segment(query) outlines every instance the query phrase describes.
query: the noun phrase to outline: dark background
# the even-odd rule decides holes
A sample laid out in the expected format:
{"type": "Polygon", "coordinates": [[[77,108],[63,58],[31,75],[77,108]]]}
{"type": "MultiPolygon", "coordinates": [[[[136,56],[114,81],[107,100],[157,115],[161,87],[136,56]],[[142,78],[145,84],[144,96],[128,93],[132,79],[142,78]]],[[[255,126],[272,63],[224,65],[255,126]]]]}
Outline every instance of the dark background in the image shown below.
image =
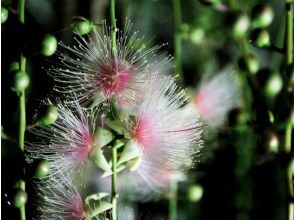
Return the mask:
{"type": "MultiPolygon", "coordinates": [[[[287,194],[286,190],[285,161],[282,154],[272,152],[268,149],[269,135],[273,132],[278,135],[281,146],[283,142],[283,131],[279,130],[276,125],[270,124],[266,113],[268,109],[272,110],[280,121],[284,119],[288,108],[280,105],[285,102],[286,95],[280,94],[274,104],[269,106],[260,104],[266,102],[260,91],[252,92],[244,76],[244,89],[247,99],[246,107],[240,112],[248,116],[246,122],[241,125],[235,124],[235,117],[239,115],[239,111],[233,112],[226,128],[207,136],[203,153],[198,166],[189,176],[189,183],[180,184],[179,195],[179,219],[274,219],[279,220],[286,219],[287,213],[287,194]],[[204,192],[202,199],[195,203],[187,201],[187,190],[192,182],[202,185],[204,192]]],[[[18,5],[16,1],[2,0],[2,6],[10,7],[10,13],[7,22],[1,26],[2,41],[1,56],[2,62],[1,71],[2,113],[1,118],[3,131],[13,140],[2,140],[1,156],[2,170],[2,184],[1,188],[2,214],[3,219],[17,219],[18,210],[9,205],[9,195],[14,184],[19,177],[19,167],[22,161],[17,151],[17,144],[14,140],[17,136],[17,94],[11,90],[11,86],[13,75],[9,70],[9,64],[13,61],[18,60],[20,47],[24,45],[25,53],[28,58],[27,69],[31,77],[31,85],[27,94],[27,124],[32,123],[41,107],[40,101],[47,97],[52,97],[53,81],[46,73],[42,67],[47,68],[56,61],[56,57],[45,58],[38,53],[42,37],[49,33],[54,34],[58,40],[68,44],[72,43],[71,21],[73,16],[80,15],[89,19],[94,23],[101,23],[101,19],[108,19],[108,0],[26,0],[26,23],[24,28],[18,25],[16,10],[18,5]]],[[[199,80],[204,73],[216,73],[229,64],[236,66],[237,60],[240,54],[239,47],[230,34],[226,25],[226,12],[219,11],[212,7],[206,6],[195,0],[181,1],[183,21],[192,30],[196,29],[203,32],[203,38],[198,42],[193,42],[189,36],[183,35],[182,58],[184,77],[184,86],[196,87],[199,80]]],[[[119,0],[117,4],[116,14],[118,21],[118,26],[122,26],[126,17],[130,18],[137,30],[143,30],[147,40],[153,38],[152,45],[164,42],[170,43],[163,49],[173,55],[173,36],[174,32],[173,21],[172,1],[164,0],[119,0]]],[[[138,201],[137,206],[140,219],[159,219],[166,218],[168,207],[166,198],[162,197],[157,201],[143,203],[138,201]]],[[[284,21],[283,1],[257,1],[270,3],[274,9],[275,17],[273,24],[268,29],[271,35],[272,41],[281,46],[283,41],[284,21]]],[[[278,54],[263,50],[250,47],[251,51],[259,57],[262,68],[274,68],[279,70],[282,57],[278,54]]],[[[256,1],[235,1],[234,9],[248,13],[256,1]]],[[[265,81],[266,75],[260,74],[260,82],[265,81]]]]}

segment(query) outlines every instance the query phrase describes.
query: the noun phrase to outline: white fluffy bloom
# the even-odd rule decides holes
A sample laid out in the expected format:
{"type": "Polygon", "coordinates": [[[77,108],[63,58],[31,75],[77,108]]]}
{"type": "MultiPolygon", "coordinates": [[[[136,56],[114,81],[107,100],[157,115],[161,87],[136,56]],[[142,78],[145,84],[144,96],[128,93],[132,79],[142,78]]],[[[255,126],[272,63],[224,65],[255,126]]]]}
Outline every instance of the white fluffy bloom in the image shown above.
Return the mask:
{"type": "Polygon", "coordinates": [[[202,80],[198,90],[193,97],[193,101],[199,114],[205,123],[207,123],[209,127],[213,128],[217,128],[223,126],[226,121],[228,112],[233,109],[242,105],[241,91],[241,86],[239,81],[234,71],[227,67],[224,71],[209,79],[202,80]]]}
{"type": "Polygon", "coordinates": [[[54,176],[59,173],[63,173],[64,175],[75,172],[79,168],[87,161],[88,155],[94,142],[93,140],[94,120],[89,118],[84,110],[77,103],[70,108],[60,104],[56,105],[59,115],[57,120],[53,125],[36,127],[32,129],[35,140],[27,144],[26,149],[27,157],[30,162],[35,159],[45,159],[49,161],[51,168],[50,175],[54,176]]]}
{"type": "Polygon", "coordinates": [[[130,35],[131,24],[127,20],[124,32],[117,30],[116,37],[117,51],[112,55],[112,46],[110,32],[110,28],[106,28],[105,21],[102,35],[94,30],[93,36],[88,39],[82,36],[78,35],[75,39],[77,46],[68,46],[61,44],[69,53],[59,53],[59,57],[61,61],[61,66],[51,68],[48,73],[53,76],[55,80],[58,84],[55,90],[67,94],[71,98],[72,92],[76,93],[77,98],[82,104],[86,104],[90,102],[94,108],[102,103],[107,105],[112,99],[119,105],[126,105],[127,107],[134,104],[138,95],[141,94],[150,72],[164,72],[171,67],[170,60],[172,58],[163,55],[157,56],[155,54],[163,45],[156,46],[148,49],[146,44],[144,44],[145,39],[140,37],[138,31],[130,35]]]}
{"type": "Polygon", "coordinates": [[[134,120],[129,120],[127,137],[135,140],[137,145],[143,152],[146,157],[158,168],[164,170],[181,170],[191,166],[194,161],[194,157],[200,150],[202,143],[201,139],[202,127],[199,117],[184,91],[179,89],[175,84],[173,78],[169,77],[162,77],[154,76],[153,82],[140,103],[135,110],[134,120]]]}
{"type": "Polygon", "coordinates": [[[64,177],[63,177],[61,181],[54,179],[47,180],[40,183],[36,183],[35,189],[36,189],[35,196],[36,204],[32,205],[37,209],[32,210],[33,214],[33,219],[48,220],[56,219],[69,220],[81,220],[85,219],[85,215],[83,203],[82,199],[78,192],[71,182],[64,177]]]}

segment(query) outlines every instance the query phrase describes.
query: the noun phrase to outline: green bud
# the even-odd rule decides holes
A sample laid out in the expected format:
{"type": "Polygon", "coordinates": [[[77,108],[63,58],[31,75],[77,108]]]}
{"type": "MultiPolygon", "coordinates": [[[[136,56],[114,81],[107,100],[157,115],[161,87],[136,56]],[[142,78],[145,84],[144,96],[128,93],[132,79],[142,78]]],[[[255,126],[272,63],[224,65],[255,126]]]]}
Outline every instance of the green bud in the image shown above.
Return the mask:
{"type": "Polygon", "coordinates": [[[270,111],[268,111],[269,122],[272,124],[274,124],[274,119],[275,121],[273,113],[270,111]]]}
{"type": "Polygon", "coordinates": [[[53,106],[48,106],[48,107],[46,111],[40,118],[40,119],[37,120],[36,124],[39,125],[50,125],[54,123],[58,118],[58,110],[53,106]]]}
{"type": "Polygon", "coordinates": [[[76,17],[74,22],[72,24],[72,29],[73,27],[74,31],[77,31],[80,35],[84,35],[90,33],[94,28],[93,24],[92,23],[92,22],[87,19],[83,17],[77,16],[79,17],[76,17]]]}
{"type": "Polygon", "coordinates": [[[114,139],[114,135],[109,131],[106,129],[100,128],[102,127],[98,127],[95,129],[94,136],[94,140],[95,146],[100,147],[100,148],[105,146],[109,143],[114,139]]]}
{"type": "Polygon", "coordinates": [[[248,30],[250,25],[250,21],[247,15],[248,14],[239,14],[232,17],[232,24],[231,28],[233,36],[236,38],[240,38],[245,36],[248,30]]]}
{"type": "Polygon", "coordinates": [[[7,19],[9,14],[7,9],[3,7],[1,7],[1,22],[2,24],[6,22],[7,19]]]}
{"type": "Polygon", "coordinates": [[[136,157],[133,159],[127,162],[127,166],[130,171],[133,171],[137,169],[141,163],[142,159],[141,156],[137,156],[139,157],[136,157]]]}
{"type": "Polygon", "coordinates": [[[29,85],[30,81],[29,77],[27,73],[22,71],[17,71],[14,78],[14,84],[13,89],[17,92],[21,92],[26,89],[29,85]]]}
{"type": "Polygon", "coordinates": [[[281,77],[278,73],[273,73],[268,79],[266,82],[266,84],[264,90],[265,95],[269,97],[273,97],[277,95],[281,90],[283,85],[283,81],[281,77]]]}
{"type": "Polygon", "coordinates": [[[106,121],[107,125],[114,131],[118,134],[121,135],[123,135],[125,131],[125,127],[123,122],[121,121],[106,121]]]}
{"type": "Polygon", "coordinates": [[[41,46],[41,54],[45,56],[52,56],[55,52],[57,48],[58,43],[56,37],[52,35],[45,35],[42,41],[41,46]]]}
{"type": "Polygon", "coordinates": [[[105,157],[102,150],[98,147],[93,147],[91,151],[88,156],[89,160],[93,162],[96,166],[97,167],[102,170],[106,171],[108,173],[112,173],[111,167],[105,157]]]}
{"type": "Polygon", "coordinates": [[[195,185],[190,186],[188,190],[188,200],[192,202],[197,202],[202,198],[203,194],[203,188],[202,186],[197,184],[198,185],[193,184],[195,185]]]}
{"type": "Polygon", "coordinates": [[[11,72],[19,70],[19,63],[16,61],[14,61],[10,63],[9,66],[9,72],[11,72]]]}
{"type": "Polygon", "coordinates": [[[33,169],[33,176],[37,178],[43,178],[49,175],[50,173],[50,165],[49,161],[42,159],[39,159],[35,160],[32,167],[33,169]]]}
{"type": "Polygon", "coordinates": [[[259,28],[257,28],[252,31],[250,35],[250,39],[253,45],[257,47],[266,47],[270,46],[270,36],[267,30],[259,28]]]}
{"type": "Polygon", "coordinates": [[[254,27],[266,27],[270,25],[273,20],[274,16],[274,14],[273,10],[271,6],[267,4],[256,4],[252,9],[251,14],[252,22],[254,27]]]}
{"type": "Polygon", "coordinates": [[[13,199],[13,206],[17,208],[20,208],[24,206],[27,201],[27,193],[21,189],[18,189],[18,190],[14,192],[13,199]]]}
{"type": "Polygon", "coordinates": [[[252,54],[247,54],[249,55],[242,56],[239,58],[238,65],[240,69],[246,72],[248,72],[252,74],[256,74],[259,68],[259,61],[256,56],[252,54]]]}
{"type": "Polygon", "coordinates": [[[197,45],[202,43],[204,39],[205,35],[204,30],[201,28],[196,28],[192,30],[190,34],[190,39],[193,43],[197,45]]]}
{"type": "Polygon", "coordinates": [[[133,139],[132,139],[128,141],[128,142],[124,148],[124,149],[117,163],[118,165],[133,159],[139,156],[140,156],[140,152],[135,140],[133,139]]]}
{"type": "Polygon", "coordinates": [[[276,153],[278,152],[279,142],[278,136],[275,134],[274,133],[270,134],[269,138],[268,147],[270,152],[276,153]]]}

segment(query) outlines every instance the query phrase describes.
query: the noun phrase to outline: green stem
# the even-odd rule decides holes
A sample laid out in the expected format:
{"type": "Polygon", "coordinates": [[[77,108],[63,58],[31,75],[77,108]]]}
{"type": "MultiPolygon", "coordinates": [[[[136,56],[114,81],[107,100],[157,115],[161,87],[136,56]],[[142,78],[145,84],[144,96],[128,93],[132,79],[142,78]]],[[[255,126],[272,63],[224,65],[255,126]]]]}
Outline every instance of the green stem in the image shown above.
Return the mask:
{"type": "Polygon", "coordinates": [[[286,6],[286,34],[287,44],[286,48],[287,54],[287,63],[288,65],[292,65],[293,63],[293,36],[294,32],[293,28],[293,19],[294,7],[292,3],[287,3],[286,6]]]}
{"type": "MultiPolygon", "coordinates": [[[[19,93],[19,134],[18,141],[19,147],[22,152],[24,151],[24,140],[25,136],[26,120],[26,113],[25,92],[24,90],[19,93]]],[[[18,5],[18,17],[19,21],[23,26],[25,22],[25,0],[19,0],[18,5]]],[[[19,59],[20,66],[19,70],[25,72],[26,70],[26,59],[24,55],[22,49],[20,52],[20,61],[19,59]]],[[[25,220],[26,216],[25,205],[20,208],[20,218],[21,220],[25,220]]],[[[25,191],[25,182],[21,180],[20,188],[25,191]]]]}
{"type": "MultiPolygon", "coordinates": [[[[293,31],[294,26],[293,25],[294,7],[293,3],[286,3],[286,51],[287,71],[288,71],[286,76],[291,77],[292,72],[293,58],[294,30],[293,31]]],[[[294,206],[293,201],[291,201],[294,197],[292,181],[293,181],[292,172],[287,171],[288,189],[289,196],[288,209],[288,219],[290,220],[294,219],[294,206]]],[[[285,132],[285,152],[289,154],[291,154],[291,139],[292,131],[291,114],[286,125],[285,132]]],[[[284,83],[287,84],[287,82],[284,83]]]]}
{"type": "Polygon", "coordinates": [[[112,187],[111,198],[111,202],[113,206],[112,211],[112,220],[117,220],[117,200],[118,196],[117,189],[117,169],[116,171],[117,165],[117,148],[115,144],[112,148],[112,187]]]}
{"type": "Polygon", "coordinates": [[[181,25],[182,21],[181,8],[180,0],[173,0],[173,6],[174,24],[175,31],[174,38],[174,50],[175,64],[175,68],[176,74],[180,75],[179,76],[179,80],[182,81],[183,79],[182,72],[181,53],[182,40],[181,33],[181,25]]]}
{"type": "Polygon", "coordinates": [[[169,212],[168,219],[171,220],[177,220],[177,187],[177,182],[176,181],[172,181],[170,182],[169,201],[169,212]]]}
{"type": "MultiPolygon", "coordinates": [[[[112,212],[112,218],[113,220],[117,220],[117,201],[118,197],[117,188],[117,144],[114,144],[113,148],[112,146],[112,187],[111,194],[112,212]]],[[[112,49],[111,47],[113,59],[114,58],[115,58],[117,50],[116,39],[116,27],[115,8],[115,0],[110,0],[110,11],[111,31],[111,43],[112,49]]]]}
{"type": "Polygon", "coordinates": [[[112,53],[114,57],[115,55],[117,50],[116,41],[116,26],[115,9],[115,0],[110,0],[110,13],[111,29],[111,37],[112,53]]]}

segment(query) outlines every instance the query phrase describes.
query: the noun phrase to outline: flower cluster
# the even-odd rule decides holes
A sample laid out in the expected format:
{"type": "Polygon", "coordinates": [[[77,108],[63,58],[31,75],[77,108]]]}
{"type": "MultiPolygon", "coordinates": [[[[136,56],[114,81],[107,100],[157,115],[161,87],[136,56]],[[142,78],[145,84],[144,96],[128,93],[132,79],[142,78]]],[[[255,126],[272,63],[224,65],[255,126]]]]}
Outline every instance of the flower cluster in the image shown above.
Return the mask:
{"type": "MultiPolygon", "coordinates": [[[[87,162],[92,161],[94,165],[104,172],[104,176],[113,174],[111,169],[112,165],[110,151],[114,143],[120,143],[117,168],[120,189],[126,186],[119,179],[129,178],[133,179],[132,186],[136,193],[140,193],[139,189],[144,185],[145,190],[141,190],[142,195],[163,189],[171,179],[173,172],[183,171],[191,167],[195,161],[195,157],[200,150],[202,145],[201,135],[202,127],[197,111],[185,92],[175,84],[174,78],[168,75],[171,68],[171,58],[165,54],[155,55],[162,46],[155,46],[148,50],[148,45],[144,44],[144,38],[140,38],[137,32],[130,36],[131,24],[127,22],[125,31],[116,31],[116,41],[117,49],[113,53],[110,28],[104,28],[102,35],[95,31],[91,37],[83,37],[77,34],[76,40],[77,46],[68,47],[61,43],[68,53],[59,52],[60,64],[49,69],[49,73],[57,83],[56,91],[66,95],[66,106],[60,102],[55,105],[60,115],[54,125],[42,126],[32,129],[36,140],[26,145],[27,159],[30,163],[37,159],[43,159],[50,162],[51,169],[50,176],[41,181],[39,191],[44,197],[45,201],[42,207],[44,219],[49,219],[57,215],[62,219],[85,219],[84,206],[81,198],[76,190],[72,186],[76,173],[84,174],[87,162]]],[[[99,182],[98,178],[94,181],[99,182]]]]}

